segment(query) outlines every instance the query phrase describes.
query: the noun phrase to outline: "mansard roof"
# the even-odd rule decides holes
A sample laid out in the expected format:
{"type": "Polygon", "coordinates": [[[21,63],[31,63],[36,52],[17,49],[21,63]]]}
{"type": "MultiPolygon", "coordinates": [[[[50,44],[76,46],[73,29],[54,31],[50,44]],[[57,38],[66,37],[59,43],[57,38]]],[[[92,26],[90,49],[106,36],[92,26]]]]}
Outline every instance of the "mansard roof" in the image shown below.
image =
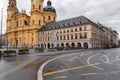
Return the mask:
{"type": "Polygon", "coordinates": [[[64,28],[74,27],[75,26],[89,23],[91,24],[98,25],[96,24],[84,16],[80,16],[78,17],[72,18],[60,21],[49,23],[45,25],[44,24],[40,30],[39,28],[39,31],[43,31],[52,30],[64,28]]]}

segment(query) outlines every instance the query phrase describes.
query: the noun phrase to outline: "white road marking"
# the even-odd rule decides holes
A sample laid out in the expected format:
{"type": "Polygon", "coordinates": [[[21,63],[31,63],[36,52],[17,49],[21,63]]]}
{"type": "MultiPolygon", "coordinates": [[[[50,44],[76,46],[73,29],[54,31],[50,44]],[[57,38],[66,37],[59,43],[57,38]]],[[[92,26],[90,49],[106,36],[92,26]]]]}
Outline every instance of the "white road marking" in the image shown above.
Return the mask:
{"type": "Polygon", "coordinates": [[[42,73],[45,66],[49,63],[57,59],[65,57],[74,55],[79,54],[81,53],[75,53],[77,54],[72,54],[59,56],[49,60],[42,65],[39,69],[37,75],[37,80],[43,80],[43,74],[42,73]]]}
{"type": "Polygon", "coordinates": [[[119,56],[116,56],[116,59],[119,60],[120,60],[119,56]]]}
{"type": "Polygon", "coordinates": [[[113,63],[119,61],[120,61],[120,60],[119,56],[116,56],[116,60],[112,60],[111,62],[113,63]]]}
{"type": "MultiPolygon", "coordinates": [[[[69,61],[73,61],[75,59],[79,58],[79,56],[76,56],[70,59],[69,60],[69,61]]],[[[80,57],[87,55],[89,54],[82,53],[81,52],[80,57]]]]}
{"type": "MultiPolygon", "coordinates": [[[[95,55],[90,56],[87,61],[88,64],[91,64],[90,61],[92,58],[100,54],[93,54],[95,55]]],[[[100,70],[105,70],[101,68],[96,66],[91,66],[93,67],[100,70]]]]}
{"type": "Polygon", "coordinates": [[[108,56],[104,54],[103,55],[105,58],[106,56],[106,63],[110,63],[110,60],[108,56]]]}
{"type": "Polygon", "coordinates": [[[77,56],[74,57],[70,59],[69,60],[69,61],[73,61],[75,59],[79,57],[77,56]]]}

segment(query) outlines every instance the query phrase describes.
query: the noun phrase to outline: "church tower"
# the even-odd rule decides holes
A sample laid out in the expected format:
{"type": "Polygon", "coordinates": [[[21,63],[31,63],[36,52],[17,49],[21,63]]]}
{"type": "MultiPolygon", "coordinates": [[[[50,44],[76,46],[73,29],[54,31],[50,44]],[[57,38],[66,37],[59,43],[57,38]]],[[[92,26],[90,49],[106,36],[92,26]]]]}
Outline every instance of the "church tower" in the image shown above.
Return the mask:
{"type": "Polygon", "coordinates": [[[42,16],[43,8],[44,0],[31,0],[31,18],[30,22],[31,24],[29,25],[34,26],[32,25],[40,26],[42,21],[42,16]]]}
{"type": "Polygon", "coordinates": [[[18,10],[16,4],[16,0],[9,0],[9,2],[7,10],[7,18],[11,18],[14,14],[18,12],[18,10]]]}
{"type": "Polygon", "coordinates": [[[47,2],[47,7],[46,5],[43,9],[44,14],[43,21],[44,25],[45,24],[49,23],[57,21],[56,20],[56,11],[54,7],[52,6],[52,2],[49,0],[47,2]]]}

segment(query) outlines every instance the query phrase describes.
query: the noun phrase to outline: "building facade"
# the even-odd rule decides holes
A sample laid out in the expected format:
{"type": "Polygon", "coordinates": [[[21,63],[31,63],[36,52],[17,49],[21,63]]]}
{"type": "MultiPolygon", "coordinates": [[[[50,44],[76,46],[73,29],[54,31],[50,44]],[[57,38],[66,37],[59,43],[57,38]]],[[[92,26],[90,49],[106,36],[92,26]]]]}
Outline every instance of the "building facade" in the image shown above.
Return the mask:
{"type": "Polygon", "coordinates": [[[7,19],[6,24],[7,22],[6,37],[6,43],[11,47],[19,48],[22,47],[37,48],[35,47],[46,48],[53,48],[60,47],[64,48],[66,47],[83,48],[87,49],[88,48],[100,48],[116,46],[118,45],[118,34],[117,32],[106,27],[99,23],[95,23],[86,17],[85,16],[81,16],[73,18],[60,21],[56,21],[56,11],[54,7],[52,7],[52,4],[50,0],[47,1],[47,6],[43,7],[44,0],[31,0],[31,9],[30,16],[27,15],[25,10],[22,10],[20,13],[19,10],[17,8],[16,4],[16,0],[9,0],[9,3],[7,11],[7,19]]]}
{"type": "Polygon", "coordinates": [[[18,48],[21,47],[33,47],[38,46],[38,29],[42,27],[45,24],[56,21],[56,12],[54,8],[52,6],[51,1],[49,1],[47,2],[47,6],[43,8],[43,6],[44,0],[31,0],[31,9],[30,16],[27,15],[25,10],[22,10],[20,13],[19,11],[16,4],[16,0],[9,0],[9,2],[7,10],[7,18],[6,25],[7,23],[6,36],[6,43],[10,45],[10,46],[15,48],[18,47],[18,48]]]}
{"type": "Polygon", "coordinates": [[[104,30],[96,24],[84,16],[80,16],[80,17],[73,18],[61,21],[50,23],[45,25],[40,29],[39,30],[39,44],[40,46],[38,47],[44,48],[48,48],[63,47],[67,47],[84,48],[103,48],[105,44],[104,41],[104,30]]]}

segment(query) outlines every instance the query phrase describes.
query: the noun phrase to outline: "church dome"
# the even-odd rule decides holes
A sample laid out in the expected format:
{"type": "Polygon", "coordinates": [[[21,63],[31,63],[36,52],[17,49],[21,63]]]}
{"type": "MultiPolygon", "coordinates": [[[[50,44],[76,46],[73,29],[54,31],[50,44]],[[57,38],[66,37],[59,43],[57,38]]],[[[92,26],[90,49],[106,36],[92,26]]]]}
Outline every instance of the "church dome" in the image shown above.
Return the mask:
{"type": "Polygon", "coordinates": [[[48,5],[44,7],[43,10],[45,12],[52,12],[56,13],[56,11],[54,7],[52,7],[52,4],[50,0],[48,0],[47,4],[48,5]]]}

